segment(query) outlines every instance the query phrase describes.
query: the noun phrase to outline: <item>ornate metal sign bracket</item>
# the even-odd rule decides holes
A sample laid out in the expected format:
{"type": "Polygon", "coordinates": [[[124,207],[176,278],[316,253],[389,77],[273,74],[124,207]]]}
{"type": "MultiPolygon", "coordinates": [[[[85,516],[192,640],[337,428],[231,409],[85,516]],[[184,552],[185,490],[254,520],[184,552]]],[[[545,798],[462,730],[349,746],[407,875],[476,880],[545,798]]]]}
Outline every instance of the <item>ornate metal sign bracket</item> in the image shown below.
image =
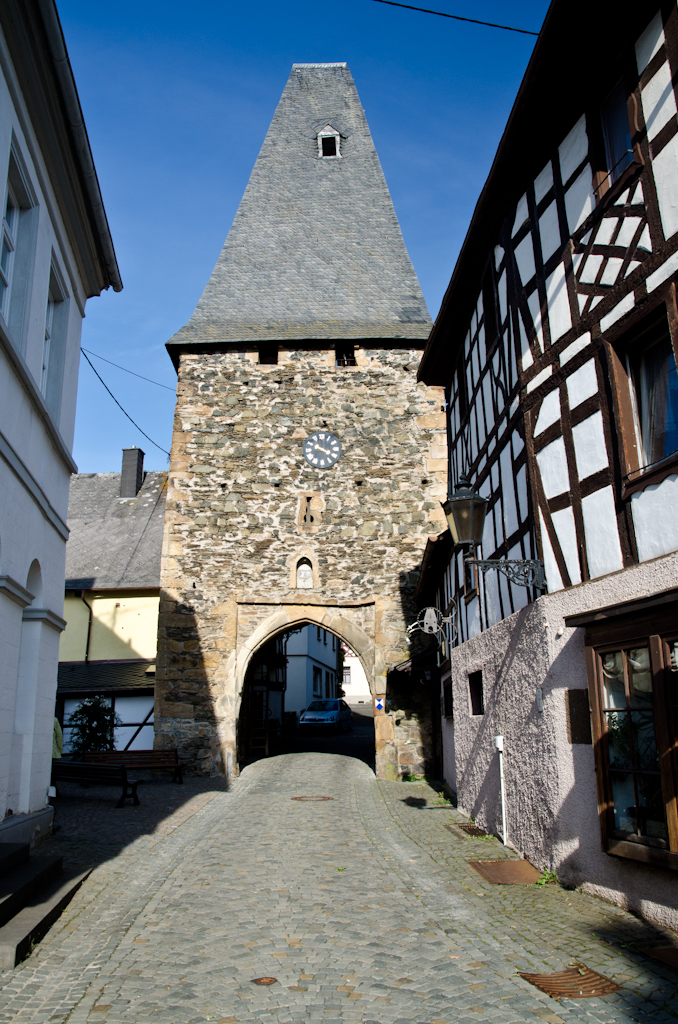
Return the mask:
{"type": "Polygon", "coordinates": [[[453,637],[456,637],[456,628],[455,621],[456,605],[453,601],[450,610],[450,615],[444,617],[440,610],[434,607],[427,607],[421,611],[416,621],[409,626],[407,630],[408,642],[410,637],[413,632],[419,630],[430,635],[437,635],[439,639],[445,625],[452,625],[453,637]]]}
{"type": "Polygon", "coordinates": [[[546,586],[544,571],[544,565],[541,561],[533,560],[513,560],[497,559],[487,560],[465,559],[466,564],[478,566],[484,575],[489,569],[496,569],[501,572],[513,583],[520,586],[528,587],[532,586],[539,590],[544,590],[546,586]]]}

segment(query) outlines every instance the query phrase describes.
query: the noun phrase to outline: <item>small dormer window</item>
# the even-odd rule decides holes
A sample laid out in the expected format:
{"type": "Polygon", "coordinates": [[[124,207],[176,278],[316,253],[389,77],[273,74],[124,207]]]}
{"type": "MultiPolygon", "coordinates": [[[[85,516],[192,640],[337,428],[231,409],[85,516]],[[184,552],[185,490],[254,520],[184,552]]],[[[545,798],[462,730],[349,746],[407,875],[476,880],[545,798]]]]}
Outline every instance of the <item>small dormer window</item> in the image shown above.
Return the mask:
{"type": "Polygon", "coordinates": [[[329,124],[318,133],[318,155],[322,158],[337,158],[341,156],[340,149],[340,134],[329,124]]]}

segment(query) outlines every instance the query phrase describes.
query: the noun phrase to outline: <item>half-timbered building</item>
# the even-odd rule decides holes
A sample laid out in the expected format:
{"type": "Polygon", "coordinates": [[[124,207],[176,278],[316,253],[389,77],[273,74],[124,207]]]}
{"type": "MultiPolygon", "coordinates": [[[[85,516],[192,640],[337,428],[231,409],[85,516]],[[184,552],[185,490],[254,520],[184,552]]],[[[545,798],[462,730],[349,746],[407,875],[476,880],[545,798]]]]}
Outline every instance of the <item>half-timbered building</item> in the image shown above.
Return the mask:
{"type": "Polygon", "coordinates": [[[451,619],[440,645],[445,773],[463,808],[489,828],[501,830],[498,759],[493,737],[504,736],[506,839],[535,863],[665,923],[678,924],[678,816],[676,808],[678,777],[678,378],[676,374],[678,246],[678,112],[674,84],[678,70],[678,12],[675,3],[638,5],[614,19],[604,7],[554,0],[525,75],[420,366],[420,380],[446,386],[450,488],[464,475],[488,502],[483,536],[475,559],[538,559],[544,563],[547,593],[516,585],[495,569],[480,572],[446,534],[429,542],[419,586],[420,604],[435,605],[451,619]]]}

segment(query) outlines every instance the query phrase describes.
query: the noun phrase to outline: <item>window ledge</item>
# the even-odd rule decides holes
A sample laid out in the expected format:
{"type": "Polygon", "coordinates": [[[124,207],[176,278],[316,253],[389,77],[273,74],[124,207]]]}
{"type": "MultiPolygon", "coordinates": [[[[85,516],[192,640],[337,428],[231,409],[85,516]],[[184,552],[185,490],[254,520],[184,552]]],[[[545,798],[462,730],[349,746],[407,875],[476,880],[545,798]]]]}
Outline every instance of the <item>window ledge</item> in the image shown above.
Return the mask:
{"type": "Polygon", "coordinates": [[[658,462],[630,473],[624,480],[622,488],[622,500],[633,492],[641,490],[652,484],[658,484],[668,476],[678,471],[678,450],[658,462]]]}
{"type": "Polygon", "coordinates": [[[678,853],[647,846],[639,843],[617,840],[609,840],[605,852],[609,855],[632,860],[656,867],[666,868],[671,870],[678,871],[678,853]]]}

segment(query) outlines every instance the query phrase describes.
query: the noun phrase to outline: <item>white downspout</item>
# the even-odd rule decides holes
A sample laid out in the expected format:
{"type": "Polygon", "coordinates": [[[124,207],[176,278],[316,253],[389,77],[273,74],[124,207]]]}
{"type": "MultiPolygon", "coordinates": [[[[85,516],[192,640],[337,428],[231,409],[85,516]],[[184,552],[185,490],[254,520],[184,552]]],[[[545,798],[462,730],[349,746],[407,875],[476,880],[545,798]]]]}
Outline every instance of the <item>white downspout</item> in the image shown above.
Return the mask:
{"type": "Polygon", "coordinates": [[[502,735],[497,735],[494,739],[495,746],[498,751],[499,761],[500,785],[502,824],[502,839],[504,847],[508,845],[508,841],[506,819],[506,812],[505,789],[504,778],[503,761],[504,739],[502,735]]]}

